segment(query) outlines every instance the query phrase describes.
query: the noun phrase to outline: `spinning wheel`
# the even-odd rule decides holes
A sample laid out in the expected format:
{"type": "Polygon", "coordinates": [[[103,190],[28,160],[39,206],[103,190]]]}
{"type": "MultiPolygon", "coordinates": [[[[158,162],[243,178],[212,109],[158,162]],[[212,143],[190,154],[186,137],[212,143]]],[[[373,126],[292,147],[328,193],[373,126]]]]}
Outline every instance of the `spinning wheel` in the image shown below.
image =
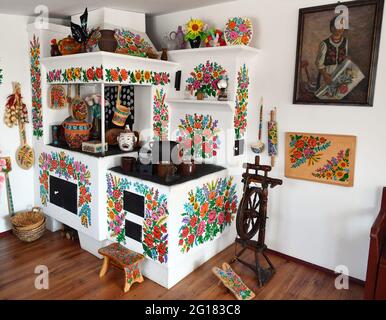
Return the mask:
{"type": "Polygon", "coordinates": [[[269,280],[275,272],[275,269],[265,252],[267,248],[265,244],[265,228],[267,216],[268,189],[282,184],[282,180],[270,178],[267,173],[271,171],[271,166],[260,165],[260,157],[256,156],[254,164],[248,163],[244,165],[246,172],[242,175],[244,186],[244,194],[239,206],[236,219],[236,227],[238,235],[236,239],[235,256],[232,262],[238,261],[252,270],[256,273],[258,280],[258,285],[261,286],[269,280]],[[241,259],[241,255],[248,249],[254,251],[255,255],[255,263],[251,264],[241,259]],[[268,264],[268,268],[264,268],[259,261],[259,255],[262,255],[268,264]],[[241,244],[242,248],[238,253],[237,251],[237,244],[241,244]],[[251,239],[258,234],[257,241],[251,239]],[[250,173],[251,169],[255,173],[250,173]],[[262,171],[264,174],[258,174],[262,171]]]}
{"type": "Polygon", "coordinates": [[[236,221],[236,225],[237,233],[240,238],[244,240],[250,240],[256,235],[259,230],[262,221],[260,213],[260,200],[262,193],[261,189],[256,187],[252,187],[247,190],[244,196],[238,209],[236,221]]]}

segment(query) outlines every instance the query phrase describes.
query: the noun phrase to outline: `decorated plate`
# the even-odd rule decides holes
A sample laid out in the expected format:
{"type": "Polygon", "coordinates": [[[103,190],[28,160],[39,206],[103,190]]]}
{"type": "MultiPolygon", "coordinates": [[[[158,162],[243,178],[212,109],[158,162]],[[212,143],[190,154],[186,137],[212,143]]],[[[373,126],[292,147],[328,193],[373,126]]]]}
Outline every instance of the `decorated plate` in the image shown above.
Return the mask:
{"type": "Polygon", "coordinates": [[[251,20],[248,18],[235,17],[229,19],[227,23],[224,31],[224,35],[227,45],[249,45],[252,39],[253,33],[253,28],[251,20]]]}
{"type": "Polygon", "coordinates": [[[61,109],[67,106],[67,99],[65,87],[61,85],[55,85],[51,87],[50,96],[50,105],[49,105],[51,109],[61,109]]]}
{"type": "Polygon", "coordinates": [[[73,118],[77,120],[82,121],[86,119],[88,115],[88,106],[85,101],[82,98],[78,97],[77,97],[72,100],[71,109],[73,118]]]}

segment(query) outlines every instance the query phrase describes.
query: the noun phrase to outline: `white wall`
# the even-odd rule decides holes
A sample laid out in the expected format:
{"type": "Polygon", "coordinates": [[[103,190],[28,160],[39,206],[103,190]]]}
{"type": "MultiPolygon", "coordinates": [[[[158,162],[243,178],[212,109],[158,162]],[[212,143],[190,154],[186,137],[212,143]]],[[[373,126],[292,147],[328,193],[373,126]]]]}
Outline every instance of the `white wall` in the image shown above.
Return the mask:
{"type": "MultiPolygon", "coordinates": [[[[8,128],[4,123],[4,108],[7,96],[12,94],[12,82],[16,81],[21,83],[22,93],[24,100],[28,108],[30,118],[31,120],[31,93],[29,63],[29,53],[27,27],[28,17],[0,14],[0,66],[3,70],[3,82],[0,86],[0,149],[2,152],[1,156],[11,156],[13,169],[10,174],[15,210],[23,210],[32,207],[34,199],[33,180],[33,173],[32,169],[25,171],[18,167],[15,158],[15,153],[20,143],[18,127],[8,128]]],[[[8,210],[6,198],[5,185],[0,194],[0,233],[9,229],[8,216],[8,210]]],[[[27,135],[27,141],[32,145],[32,124],[26,125],[27,135]]]]}
{"type": "MultiPolygon", "coordinates": [[[[228,16],[246,16],[252,19],[255,31],[252,46],[262,49],[257,66],[251,77],[251,88],[256,92],[254,100],[250,100],[248,144],[257,140],[258,107],[258,97],[264,96],[266,110],[265,115],[268,120],[268,109],[277,106],[280,137],[278,164],[271,175],[284,179],[284,185],[270,192],[269,217],[267,231],[267,242],[270,248],[333,270],[338,265],[345,265],[349,267],[350,275],[365,280],[370,228],[379,209],[381,193],[381,186],[386,185],[386,150],[385,146],[386,92],[383,88],[386,81],[385,69],[386,65],[386,19],[384,19],[379,60],[374,108],[331,106],[301,106],[292,104],[298,19],[298,8],[334,3],[330,0],[241,0],[239,1],[149,18],[147,27],[148,33],[155,44],[159,45],[164,35],[182,25],[191,17],[197,17],[222,29],[228,16]],[[352,134],[357,136],[357,155],[355,183],[353,189],[284,178],[284,135],[286,131],[314,132],[342,134],[352,134]]],[[[263,160],[268,163],[269,159],[265,156],[263,160]]],[[[249,159],[254,159],[251,153],[249,159]]]]}

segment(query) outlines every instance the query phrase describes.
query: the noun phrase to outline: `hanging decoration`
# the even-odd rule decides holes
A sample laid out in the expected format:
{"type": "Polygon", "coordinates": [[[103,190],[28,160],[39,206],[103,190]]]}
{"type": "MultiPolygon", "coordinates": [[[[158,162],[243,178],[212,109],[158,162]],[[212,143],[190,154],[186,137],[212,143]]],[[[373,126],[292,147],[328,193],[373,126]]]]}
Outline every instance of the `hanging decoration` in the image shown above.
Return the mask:
{"type": "Polygon", "coordinates": [[[260,104],[259,123],[258,135],[258,139],[257,143],[251,146],[252,151],[257,154],[261,153],[264,151],[265,145],[263,141],[261,140],[262,136],[263,120],[263,98],[261,98],[260,104]]]}
{"type": "Polygon", "coordinates": [[[11,128],[18,125],[20,123],[28,123],[28,111],[26,105],[22,100],[20,84],[18,83],[14,83],[14,93],[8,96],[5,108],[5,112],[4,119],[6,125],[11,128]]]}
{"type": "Polygon", "coordinates": [[[276,108],[270,112],[270,120],[268,123],[268,153],[271,158],[271,166],[274,167],[275,163],[275,157],[277,156],[278,152],[278,126],[276,120],[276,108]]]}

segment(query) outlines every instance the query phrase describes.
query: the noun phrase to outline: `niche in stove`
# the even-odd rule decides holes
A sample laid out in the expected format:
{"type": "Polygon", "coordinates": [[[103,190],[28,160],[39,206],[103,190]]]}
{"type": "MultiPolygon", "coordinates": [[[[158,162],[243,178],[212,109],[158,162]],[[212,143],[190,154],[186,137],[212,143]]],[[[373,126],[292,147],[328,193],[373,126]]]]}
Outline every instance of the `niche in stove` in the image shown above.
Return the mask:
{"type": "Polygon", "coordinates": [[[141,243],[142,241],[142,226],[131,221],[127,220],[125,220],[125,236],[141,243]]]}

